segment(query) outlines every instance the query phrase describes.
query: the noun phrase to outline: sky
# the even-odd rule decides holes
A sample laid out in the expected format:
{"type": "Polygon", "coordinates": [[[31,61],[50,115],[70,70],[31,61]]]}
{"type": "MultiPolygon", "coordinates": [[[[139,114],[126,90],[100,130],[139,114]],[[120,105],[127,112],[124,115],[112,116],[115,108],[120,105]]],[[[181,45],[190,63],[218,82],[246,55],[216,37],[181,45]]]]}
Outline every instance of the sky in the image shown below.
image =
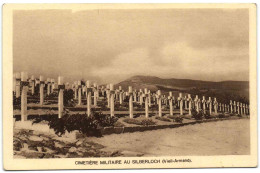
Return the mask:
{"type": "Polygon", "coordinates": [[[64,76],[65,81],[88,80],[97,82],[101,84],[108,83],[117,83],[135,75],[142,75],[155,76],[163,78],[172,78],[217,81],[233,80],[238,81],[249,81],[249,16],[248,9],[137,9],[120,10],[116,9],[104,9],[100,10],[86,10],[82,11],[62,10],[37,10],[13,11],[13,50],[14,72],[26,71],[31,75],[48,77],[57,79],[59,75],[64,76]]]}

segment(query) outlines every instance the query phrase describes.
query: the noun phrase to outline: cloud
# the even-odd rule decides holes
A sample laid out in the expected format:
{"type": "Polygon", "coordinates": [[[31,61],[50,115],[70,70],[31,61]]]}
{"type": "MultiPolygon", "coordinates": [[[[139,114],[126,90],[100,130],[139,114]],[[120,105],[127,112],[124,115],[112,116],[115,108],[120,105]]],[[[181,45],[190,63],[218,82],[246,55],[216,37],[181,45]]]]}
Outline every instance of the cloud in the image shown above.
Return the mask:
{"type": "Polygon", "coordinates": [[[96,80],[101,83],[112,82],[118,82],[134,75],[152,75],[167,78],[185,78],[205,80],[248,80],[249,75],[248,36],[248,11],[242,9],[238,10],[208,9],[177,9],[137,10],[133,9],[125,10],[115,10],[104,9],[100,10],[73,11],[69,10],[48,10],[14,11],[14,28],[13,55],[15,71],[27,71],[35,76],[42,75],[55,78],[59,75],[63,75],[69,80],[89,79],[96,80]]]}
{"type": "Polygon", "coordinates": [[[107,80],[104,81],[111,81],[113,82],[123,80],[127,77],[131,77],[131,76],[139,74],[148,75],[153,67],[153,65],[150,58],[149,57],[149,53],[147,48],[137,48],[139,49],[134,49],[128,52],[123,53],[116,56],[113,60],[108,66],[101,68],[96,68],[92,70],[92,75],[101,76],[107,80]]]}
{"type": "Polygon", "coordinates": [[[165,67],[164,70],[165,74],[167,70],[171,72],[172,76],[179,76],[178,73],[181,73],[184,78],[191,78],[207,80],[232,80],[236,78],[236,77],[232,79],[232,74],[239,74],[242,72],[243,75],[238,77],[246,80],[248,77],[248,69],[249,63],[248,50],[247,48],[238,50],[236,49],[231,49],[228,47],[213,47],[201,49],[197,49],[191,46],[186,42],[177,42],[173,43],[169,43],[162,47],[161,52],[161,57],[162,63],[165,67]]]}
{"type": "Polygon", "coordinates": [[[161,47],[157,53],[157,58],[156,60],[150,56],[152,50],[148,48],[142,48],[136,49],[117,55],[113,60],[110,65],[102,68],[93,69],[92,75],[102,76],[108,81],[118,82],[134,75],[151,75],[169,78],[185,78],[203,80],[214,80],[218,81],[223,80],[232,80],[231,76],[234,74],[240,74],[240,78],[248,79],[248,59],[246,54],[243,54],[246,50],[228,50],[228,48],[220,48],[198,49],[192,47],[185,41],[181,42],[167,43],[161,47]]]}

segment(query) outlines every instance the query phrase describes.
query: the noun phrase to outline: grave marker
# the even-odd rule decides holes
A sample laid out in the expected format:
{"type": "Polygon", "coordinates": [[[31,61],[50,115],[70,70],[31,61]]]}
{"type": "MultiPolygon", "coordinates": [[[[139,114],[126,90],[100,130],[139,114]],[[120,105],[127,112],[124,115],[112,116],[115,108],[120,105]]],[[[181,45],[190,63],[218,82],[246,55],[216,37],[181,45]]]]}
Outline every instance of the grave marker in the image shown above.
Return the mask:
{"type": "Polygon", "coordinates": [[[148,106],[149,108],[148,103],[148,98],[149,96],[147,88],[145,88],[144,91],[144,93],[142,97],[145,98],[145,117],[148,118],[149,118],[149,111],[148,106]]]}
{"type": "Polygon", "coordinates": [[[245,116],[246,114],[246,107],[244,102],[243,106],[243,110],[245,116]]]}
{"type": "Polygon", "coordinates": [[[241,115],[243,115],[243,105],[244,104],[240,103],[240,110],[241,108],[240,112],[241,110],[241,115]]]}
{"type": "Polygon", "coordinates": [[[74,83],[74,99],[76,100],[78,98],[77,94],[79,93],[77,92],[78,86],[76,80],[74,83]]]}
{"type": "Polygon", "coordinates": [[[27,80],[28,80],[28,74],[25,72],[21,72],[21,85],[22,89],[21,100],[21,120],[22,122],[27,120],[27,95],[29,83],[27,80]]]}
{"type": "Polygon", "coordinates": [[[170,108],[170,114],[172,117],[173,113],[173,102],[172,104],[173,99],[172,92],[169,92],[169,96],[168,96],[170,108]]]}
{"type": "Polygon", "coordinates": [[[185,109],[187,109],[187,98],[186,94],[184,98],[185,104],[185,109]]]}
{"type": "Polygon", "coordinates": [[[86,81],[85,85],[86,83],[86,90],[87,104],[87,115],[90,116],[91,114],[91,106],[92,102],[91,104],[92,100],[91,97],[92,91],[91,84],[90,86],[90,81],[86,81]]]}
{"type": "Polygon", "coordinates": [[[139,94],[139,102],[141,106],[143,103],[143,93],[142,89],[140,89],[139,94]]]}
{"type": "Polygon", "coordinates": [[[216,97],[215,99],[214,97],[214,102],[213,102],[215,113],[216,114],[217,114],[218,104],[216,97]]]}
{"type": "Polygon", "coordinates": [[[191,117],[192,113],[191,115],[192,103],[192,99],[190,94],[188,94],[188,96],[187,100],[189,103],[189,114],[191,117]]]}
{"type": "Polygon", "coordinates": [[[64,100],[63,102],[64,97],[63,94],[65,87],[64,82],[64,78],[61,76],[59,76],[58,79],[58,94],[59,92],[58,101],[58,118],[61,118],[63,115],[64,106],[63,104],[64,100]]]}
{"type": "Polygon", "coordinates": [[[233,106],[232,100],[230,100],[230,113],[233,113],[233,109],[232,104],[233,106]]]}
{"type": "Polygon", "coordinates": [[[157,92],[158,108],[158,116],[161,117],[162,117],[162,111],[161,98],[162,100],[161,92],[159,89],[157,92]]]}
{"type": "Polygon", "coordinates": [[[114,96],[115,98],[114,93],[115,95],[114,86],[113,84],[110,84],[110,100],[111,98],[110,107],[110,113],[113,118],[114,114],[114,96]]]}
{"type": "Polygon", "coordinates": [[[122,88],[123,87],[119,86],[119,91],[118,89],[119,93],[119,103],[122,104],[123,100],[122,92],[122,88]]]}
{"type": "Polygon", "coordinates": [[[210,96],[208,101],[209,107],[210,116],[212,113],[212,101],[210,96]]]}
{"type": "Polygon", "coordinates": [[[42,76],[40,76],[40,105],[43,105],[44,101],[44,85],[45,85],[44,81],[44,77],[42,76]]]}
{"type": "Polygon", "coordinates": [[[236,102],[235,100],[233,104],[234,106],[234,113],[237,113],[236,108],[236,102]]]}
{"type": "Polygon", "coordinates": [[[50,78],[47,78],[47,95],[49,96],[51,91],[51,87],[50,89],[51,85],[51,81],[50,78]]]}
{"type": "Polygon", "coordinates": [[[19,98],[21,95],[20,91],[21,93],[21,85],[20,87],[21,83],[21,74],[20,73],[16,73],[15,77],[16,75],[16,87],[15,88],[16,98],[19,98]]]}
{"type": "Polygon", "coordinates": [[[194,100],[196,111],[199,112],[199,107],[198,100],[198,96],[197,94],[194,100]]]}
{"type": "Polygon", "coordinates": [[[129,86],[128,94],[129,98],[129,114],[130,118],[133,118],[133,93],[132,86],[129,86]]]}
{"type": "Polygon", "coordinates": [[[98,95],[98,91],[97,84],[95,83],[93,84],[94,96],[94,106],[97,106],[97,101],[98,97],[97,99],[98,95]]]}
{"type": "Polygon", "coordinates": [[[105,89],[103,85],[101,88],[102,97],[103,96],[104,98],[105,93],[105,89]]]}
{"type": "Polygon", "coordinates": [[[240,114],[240,107],[239,109],[240,104],[241,103],[237,102],[237,113],[240,114]]]}
{"type": "Polygon", "coordinates": [[[179,97],[178,98],[180,110],[180,115],[183,115],[183,100],[182,93],[179,93],[179,97]]]}
{"type": "Polygon", "coordinates": [[[206,113],[206,100],[204,95],[202,101],[203,107],[203,111],[205,115],[206,113]]]}
{"type": "Polygon", "coordinates": [[[108,108],[110,108],[110,85],[107,85],[106,90],[107,104],[108,108]]]}

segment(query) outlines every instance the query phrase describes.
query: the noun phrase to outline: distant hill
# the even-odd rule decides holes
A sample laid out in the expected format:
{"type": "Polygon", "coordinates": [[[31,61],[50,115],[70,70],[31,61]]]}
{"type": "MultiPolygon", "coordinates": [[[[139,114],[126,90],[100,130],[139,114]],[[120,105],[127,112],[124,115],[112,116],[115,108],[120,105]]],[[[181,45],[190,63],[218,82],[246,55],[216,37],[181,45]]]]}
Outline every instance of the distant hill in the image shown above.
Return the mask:
{"type": "Polygon", "coordinates": [[[173,78],[169,79],[164,79],[152,76],[134,76],[130,78],[119,83],[115,85],[116,89],[120,85],[125,91],[128,90],[128,86],[132,86],[133,88],[138,90],[146,88],[154,92],[160,89],[162,93],[168,95],[168,91],[172,91],[176,97],[180,91],[185,94],[189,93],[189,94],[202,96],[203,95],[207,97],[210,96],[219,98],[222,102],[222,99],[228,100],[229,99],[238,100],[248,102],[249,94],[249,81],[223,81],[219,82],[205,81],[198,80],[182,79],[177,79],[173,78]]]}

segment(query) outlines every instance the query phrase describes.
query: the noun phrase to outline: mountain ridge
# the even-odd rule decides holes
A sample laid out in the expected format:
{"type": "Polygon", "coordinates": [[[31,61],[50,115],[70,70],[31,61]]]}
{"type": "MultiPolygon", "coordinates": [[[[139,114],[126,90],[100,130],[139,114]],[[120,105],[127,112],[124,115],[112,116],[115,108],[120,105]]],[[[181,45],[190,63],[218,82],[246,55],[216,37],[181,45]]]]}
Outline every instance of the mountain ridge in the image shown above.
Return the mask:
{"type": "MultiPolygon", "coordinates": [[[[232,80],[216,81],[210,81],[204,80],[188,79],[187,77],[187,79],[171,78],[162,78],[154,76],[137,75],[133,76],[125,80],[129,80],[133,78],[154,78],[164,80],[183,80],[192,81],[207,82],[213,82],[217,83],[226,82],[250,82],[248,81],[240,81],[232,80]]],[[[122,80],[121,82],[123,82],[122,80]]]]}
{"type": "Polygon", "coordinates": [[[150,91],[155,92],[160,89],[162,93],[167,94],[170,90],[177,96],[179,92],[195,94],[196,95],[204,95],[208,96],[210,95],[214,96],[221,95],[221,97],[226,97],[225,95],[232,97],[234,96],[238,99],[244,99],[248,100],[249,96],[249,81],[233,81],[231,80],[214,82],[216,81],[207,81],[187,79],[179,79],[173,78],[165,79],[154,76],[149,76],[137,75],[129,78],[123,81],[122,81],[115,85],[116,90],[120,85],[124,91],[128,91],[128,86],[132,86],[133,88],[137,90],[146,88],[150,91]]]}

